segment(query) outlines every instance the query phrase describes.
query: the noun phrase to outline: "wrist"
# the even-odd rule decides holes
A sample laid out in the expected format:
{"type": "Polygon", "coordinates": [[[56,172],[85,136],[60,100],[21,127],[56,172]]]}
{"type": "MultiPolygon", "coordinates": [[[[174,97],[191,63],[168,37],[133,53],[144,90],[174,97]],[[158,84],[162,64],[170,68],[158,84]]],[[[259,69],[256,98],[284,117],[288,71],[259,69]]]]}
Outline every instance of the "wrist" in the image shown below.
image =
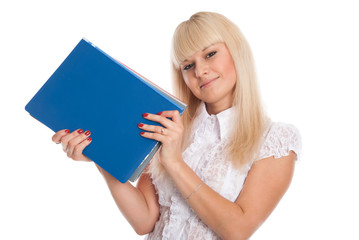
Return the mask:
{"type": "Polygon", "coordinates": [[[167,163],[164,167],[169,175],[172,179],[183,196],[187,201],[191,199],[194,194],[204,185],[204,183],[183,159],[182,157],[176,161],[174,161],[167,163]]]}
{"type": "Polygon", "coordinates": [[[166,171],[171,175],[172,175],[172,173],[180,171],[180,169],[182,169],[185,163],[181,155],[177,158],[172,160],[167,160],[169,161],[162,162],[162,164],[166,171]]]}

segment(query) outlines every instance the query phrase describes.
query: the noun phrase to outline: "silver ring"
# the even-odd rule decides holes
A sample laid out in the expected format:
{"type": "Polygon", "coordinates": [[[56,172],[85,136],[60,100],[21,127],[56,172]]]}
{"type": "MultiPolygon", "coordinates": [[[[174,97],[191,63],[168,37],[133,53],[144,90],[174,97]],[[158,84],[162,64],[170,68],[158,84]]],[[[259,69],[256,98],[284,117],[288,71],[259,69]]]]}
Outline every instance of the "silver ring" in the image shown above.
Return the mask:
{"type": "Polygon", "coordinates": [[[161,128],[161,135],[164,135],[165,129],[163,128],[161,128]]]}

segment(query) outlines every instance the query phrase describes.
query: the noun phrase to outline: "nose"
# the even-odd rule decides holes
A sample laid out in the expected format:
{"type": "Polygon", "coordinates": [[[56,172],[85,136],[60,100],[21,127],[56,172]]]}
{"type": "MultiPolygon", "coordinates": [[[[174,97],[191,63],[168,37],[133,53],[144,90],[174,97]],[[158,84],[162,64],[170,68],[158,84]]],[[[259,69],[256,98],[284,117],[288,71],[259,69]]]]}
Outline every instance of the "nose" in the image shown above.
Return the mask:
{"type": "Polygon", "coordinates": [[[204,62],[200,61],[201,62],[197,62],[195,66],[196,66],[195,71],[197,79],[198,78],[202,78],[204,77],[208,74],[209,70],[208,64],[204,62]]]}

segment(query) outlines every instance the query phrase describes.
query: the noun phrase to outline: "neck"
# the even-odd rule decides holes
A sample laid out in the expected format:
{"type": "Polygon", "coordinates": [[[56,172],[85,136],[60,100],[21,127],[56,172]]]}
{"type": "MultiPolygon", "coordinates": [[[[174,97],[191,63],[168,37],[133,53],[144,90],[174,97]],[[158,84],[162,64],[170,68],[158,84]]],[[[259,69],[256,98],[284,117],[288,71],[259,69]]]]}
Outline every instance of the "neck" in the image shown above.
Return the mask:
{"type": "Polygon", "coordinates": [[[223,111],[232,107],[232,104],[224,103],[205,103],[206,109],[208,114],[211,115],[215,115],[223,111]]]}

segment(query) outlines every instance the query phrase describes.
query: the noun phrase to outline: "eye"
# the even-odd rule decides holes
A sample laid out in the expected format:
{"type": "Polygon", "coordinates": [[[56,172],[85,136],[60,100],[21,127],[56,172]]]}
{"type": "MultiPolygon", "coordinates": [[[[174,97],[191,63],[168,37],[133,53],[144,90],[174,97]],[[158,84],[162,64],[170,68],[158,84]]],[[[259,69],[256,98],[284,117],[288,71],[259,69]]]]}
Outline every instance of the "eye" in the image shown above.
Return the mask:
{"type": "Polygon", "coordinates": [[[215,51],[214,51],[210,52],[210,53],[206,55],[206,58],[209,58],[213,56],[218,52],[215,51]]]}
{"type": "Polygon", "coordinates": [[[187,64],[189,65],[185,65],[183,69],[184,70],[188,70],[193,67],[194,64],[187,64]]]}

